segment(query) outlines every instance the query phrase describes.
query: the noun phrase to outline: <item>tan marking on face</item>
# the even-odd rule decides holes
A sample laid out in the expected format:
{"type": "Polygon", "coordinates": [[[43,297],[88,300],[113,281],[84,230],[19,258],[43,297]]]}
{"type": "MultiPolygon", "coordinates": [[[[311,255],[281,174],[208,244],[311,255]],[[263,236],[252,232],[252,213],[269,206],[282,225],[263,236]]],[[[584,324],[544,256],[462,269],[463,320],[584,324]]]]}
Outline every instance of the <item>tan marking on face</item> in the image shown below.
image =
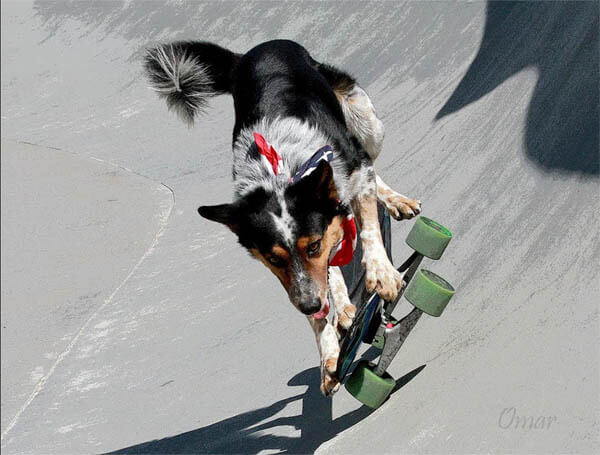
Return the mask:
{"type": "Polygon", "coordinates": [[[289,253],[283,248],[277,245],[273,247],[272,252],[274,255],[279,257],[287,261],[286,267],[276,267],[268,261],[267,257],[260,253],[259,249],[250,249],[250,253],[263,263],[280,281],[287,292],[291,283],[291,279],[289,269],[289,253]]]}
{"type": "Polygon", "coordinates": [[[287,262],[289,262],[290,256],[288,251],[284,248],[279,245],[275,245],[272,249],[272,255],[276,256],[286,261],[287,262]]]}
{"type": "Polygon", "coordinates": [[[304,251],[308,248],[308,244],[309,245],[320,239],[322,237],[319,235],[314,235],[310,236],[303,236],[298,238],[296,246],[299,251],[304,251]]]}
{"type": "MultiPolygon", "coordinates": [[[[310,256],[307,249],[310,244],[320,239],[320,235],[304,236],[299,238],[296,243],[296,252],[301,260],[305,270],[312,282],[316,284],[319,296],[323,302],[327,297],[327,273],[329,256],[332,249],[343,237],[343,231],[342,224],[343,216],[341,215],[334,218],[327,228],[321,240],[321,247],[317,254],[310,256]]],[[[270,252],[263,255],[258,249],[250,249],[250,253],[263,263],[279,280],[289,295],[293,280],[290,252],[279,245],[275,245],[270,252]],[[286,261],[285,267],[277,267],[269,262],[270,254],[286,261]]]]}
{"type": "Polygon", "coordinates": [[[329,257],[332,249],[343,237],[343,230],[342,225],[343,215],[335,217],[328,226],[322,238],[319,252],[311,256],[308,251],[308,246],[315,241],[319,240],[320,236],[305,236],[298,238],[296,248],[305,268],[307,274],[313,282],[317,283],[319,290],[319,295],[323,301],[327,296],[327,273],[329,257]]]}

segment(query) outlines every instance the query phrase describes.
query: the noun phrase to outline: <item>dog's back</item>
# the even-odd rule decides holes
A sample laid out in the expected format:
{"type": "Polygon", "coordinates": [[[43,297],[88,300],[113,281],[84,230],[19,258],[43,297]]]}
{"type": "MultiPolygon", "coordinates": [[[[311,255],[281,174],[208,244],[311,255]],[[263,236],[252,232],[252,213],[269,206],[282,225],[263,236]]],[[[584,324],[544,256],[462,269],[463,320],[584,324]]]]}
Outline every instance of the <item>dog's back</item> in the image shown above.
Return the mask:
{"type": "MultiPolygon", "coordinates": [[[[355,83],[354,79],[342,71],[313,59],[305,48],[291,40],[274,40],[258,45],[242,56],[209,42],[178,42],[161,45],[148,51],[145,64],[153,88],[166,99],[167,105],[189,124],[205,109],[207,98],[228,92],[233,95],[235,108],[235,123],[233,131],[234,155],[236,142],[243,144],[244,150],[248,148],[248,131],[254,130],[257,124],[277,124],[269,139],[273,140],[293,127],[298,135],[303,130],[311,129],[307,135],[324,138],[337,151],[336,160],[347,176],[367,158],[347,127],[345,117],[340,104],[338,90],[345,91],[355,83]]],[[[302,152],[288,159],[300,164],[306,160],[306,153],[302,152]]],[[[309,157],[321,144],[307,144],[307,152],[309,157]]],[[[234,174],[237,160],[234,156],[234,174]]]]}
{"type": "Polygon", "coordinates": [[[235,104],[236,122],[234,129],[234,139],[244,126],[249,126],[263,119],[294,117],[313,124],[322,125],[330,132],[334,123],[345,125],[344,117],[338,101],[331,86],[318,69],[318,64],[301,45],[289,40],[274,40],[262,44],[252,49],[242,57],[235,72],[233,96],[235,104]]]}
{"type": "Polygon", "coordinates": [[[214,44],[206,42],[178,42],[159,46],[148,51],[146,58],[146,69],[153,87],[162,96],[166,98],[167,103],[185,122],[192,123],[196,115],[204,111],[207,97],[230,92],[234,97],[236,120],[234,128],[234,140],[242,128],[264,119],[293,117],[313,124],[322,125],[330,132],[334,124],[345,125],[344,116],[331,85],[319,70],[320,66],[301,45],[289,40],[273,40],[256,46],[244,55],[237,54],[214,44]]]}

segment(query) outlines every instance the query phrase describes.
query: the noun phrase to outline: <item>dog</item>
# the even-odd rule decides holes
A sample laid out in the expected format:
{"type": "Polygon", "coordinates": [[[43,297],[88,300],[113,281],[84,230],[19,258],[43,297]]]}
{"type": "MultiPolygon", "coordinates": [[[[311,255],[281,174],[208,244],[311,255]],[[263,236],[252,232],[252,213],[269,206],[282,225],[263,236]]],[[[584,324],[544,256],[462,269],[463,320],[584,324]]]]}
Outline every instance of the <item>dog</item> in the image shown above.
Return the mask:
{"type": "Polygon", "coordinates": [[[403,276],[392,265],[385,252],[378,219],[377,204],[379,200],[395,219],[409,219],[421,212],[420,201],[406,197],[392,190],[374,171],[373,163],[382,149],[384,128],[367,94],[349,74],[331,65],[318,62],[298,43],[287,40],[274,40],[258,45],[242,55],[208,42],[182,41],[158,45],[147,50],[144,65],[151,86],[186,123],[191,124],[199,114],[204,114],[210,97],[226,93],[233,96],[235,112],[232,143],[234,192],[233,203],[199,207],[198,213],[205,218],[226,225],[238,238],[239,243],[268,268],[281,282],[294,306],[306,316],[315,334],[320,355],[322,394],[333,395],[340,386],[336,373],[339,350],[339,338],[351,325],[355,312],[339,267],[351,261],[359,224],[367,291],[376,292],[385,300],[394,301],[403,284],[403,276]],[[330,298],[334,308],[333,323],[328,320],[330,298]]]}

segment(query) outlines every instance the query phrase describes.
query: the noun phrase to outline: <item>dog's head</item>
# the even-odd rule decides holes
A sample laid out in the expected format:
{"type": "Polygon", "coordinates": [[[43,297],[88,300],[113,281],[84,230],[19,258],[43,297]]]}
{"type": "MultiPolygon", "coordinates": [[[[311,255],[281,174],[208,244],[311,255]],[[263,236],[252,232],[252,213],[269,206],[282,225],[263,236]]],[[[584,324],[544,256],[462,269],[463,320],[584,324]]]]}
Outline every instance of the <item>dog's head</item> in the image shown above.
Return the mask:
{"type": "Polygon", "coordinates": [[[319,314],[322,318],[327,304],[327,273],[330,256],[343,237],[342,222],[346,213],[339,203],[331,166],[322,160],[314,171],[295,183],[274,191],[260,187],[246,194],[233,203],[213,206],[202,206],[198,210],[202,217],[227,225],[238,237],[240,244],[275,274],[285,288],[292,304],[305,315],[319,314]]]}

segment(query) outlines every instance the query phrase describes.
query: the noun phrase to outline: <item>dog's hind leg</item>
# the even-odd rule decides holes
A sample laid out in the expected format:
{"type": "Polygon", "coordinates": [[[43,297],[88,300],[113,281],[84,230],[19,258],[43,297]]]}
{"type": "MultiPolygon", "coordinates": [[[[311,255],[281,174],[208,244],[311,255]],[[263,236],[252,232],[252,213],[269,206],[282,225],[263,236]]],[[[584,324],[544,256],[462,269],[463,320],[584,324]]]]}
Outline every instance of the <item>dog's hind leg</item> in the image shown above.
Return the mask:
{"type": "Polygon", "coordinates": [[[311,316],[306,316],[314,332],[320,355],[321,381],[320,390],[326,396],[331,396],[339,389],[340,385],[336,375],[338,358],[340,350],[337,336],[334,328],[326,318],[316,320],[311,316]]]}
{"type": "Polygon", "coordinates": [[[356,137],[372,160],[375,161],[381,151],[384,137],[384,127],[383,123],[377,116],[375,109],[371,100],[367,94],[350,75],[330,65],[320,64],[318,69],[321,73],[328,81],[332,88],[341,107],[348,128],[352,135],[356,137]]]}
{"type": "Polygon", "coordinates": [[[350,90],[342,91],[334,91],[342,108],[348,129],[356,137],[372,160],[375,161],[381,152],[385,132],[383,122],[378,118],[374,107],[370,98],[367,94],[357,83],[350,90]]]}
{"type": "Polygon", "coordinates": [[[351,303],[345,281],[340,268],[336,266],[329,266],[329,278],[328,282],[330,294],[334,309],[334,315],[333,324],[336,329],[338,340],[342,337],[345,331],[349,329],[353,321],[356,311],[356,307],[351,303]]]}
{"type": "Polygon", "coordinates": [[[417,215],[421,212],[421,201],[409,198],[393,190],[383,181],[379,175],[376,175],[377,191],[377,199],[384,205],[391,216],[398,220],[409,219],[417,215]]]}
{"type": "MultiPolygon", "coordinates": [[[[383,145],[384,129],[383,124],[377,116],[371,100],[363,89],[356,84],[352,89],[343,94],[336,93],[342,107],[348,127],[361,143],[373,161],[378,157],[383,145]]],[[[380,176],[376,174],[377,194],[378,200],[384,205],[391,216],[398,220],[413,218],[421,212],[421,205],[420,201],[407,197],[393,190],[384,182],[380,176]]]]}
{"type": "MultiPolygon", "coordinates": [[[[345,73],[328,65],[321,65],[320,70],[330,82],[342,109],[348,129],[359,141],[373,161],[379,156],[383,145],[384,133],[383,123],[378,117],[372,102],[366,92],[359,86],[355,80],[345,73]]],[[[392,190],[380,177],[376,175],[377,191],[377,198],[386,208],[392,217],[399,220],[404,219],[410,219],[421,212],[421,202],[405,196],[392,190]]]]}

